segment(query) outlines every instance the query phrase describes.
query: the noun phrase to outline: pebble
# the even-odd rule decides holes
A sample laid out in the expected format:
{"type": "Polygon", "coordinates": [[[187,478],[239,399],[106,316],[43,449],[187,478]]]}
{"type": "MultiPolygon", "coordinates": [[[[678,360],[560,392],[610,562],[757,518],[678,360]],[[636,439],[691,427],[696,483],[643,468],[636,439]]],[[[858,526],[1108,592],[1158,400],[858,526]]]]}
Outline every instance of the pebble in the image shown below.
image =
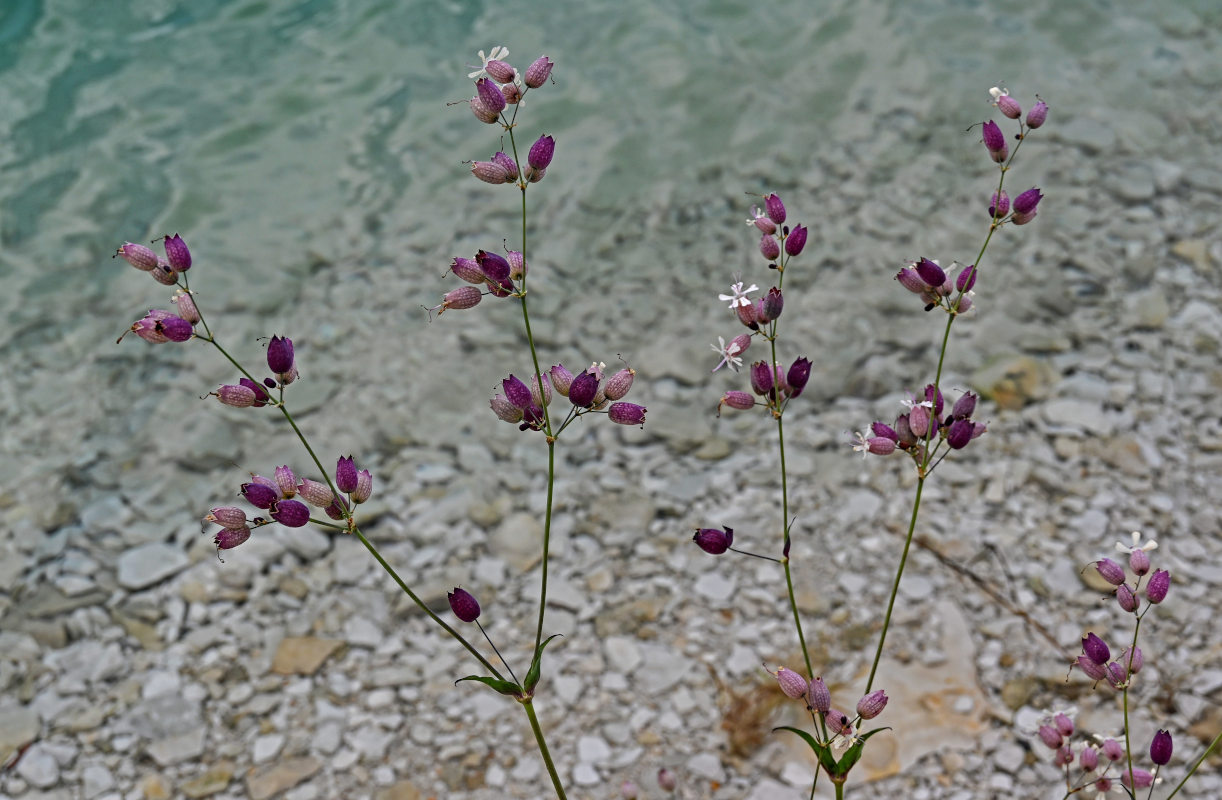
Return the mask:
{"type": "Polygon", "coordinates": [[[119,558],[117,564],[118,571],[117,580],[122,587],[131,590],[137,590],[152,586],[179,572],[189,564],[188,558],[179,548],[160,542],[151,542],[127,549],[119,558]]]}
{"type": "Polygon", "coordinates": [[[17,764],[17,774],[26,781],[39,788],[49,788],[55,786],[60,780],[60,770],[56,758],[46,746],[40,743],[35,743],[28,748],[17,764]]]}

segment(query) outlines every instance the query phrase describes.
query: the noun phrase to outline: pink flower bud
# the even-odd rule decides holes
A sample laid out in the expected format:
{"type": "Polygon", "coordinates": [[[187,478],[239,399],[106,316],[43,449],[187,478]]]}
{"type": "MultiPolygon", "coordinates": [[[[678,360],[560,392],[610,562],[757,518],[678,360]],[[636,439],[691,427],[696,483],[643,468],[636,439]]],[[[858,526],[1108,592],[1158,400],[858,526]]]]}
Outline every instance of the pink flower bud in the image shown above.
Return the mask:
{"type": "Polygon", "coordinates": [[[240,528],[223,528],[216,533],[214,539],[215,546],[221,550],[231,549],[243,543],[249,539],[251,535],[251,528],[244,526],[240,528]]]}
{"type": "Polygon", "coordinates": [[[1000,219],[1004,217],[1009,213],[1011,205],[1010,198],[1006,192],[1003,190],[999,192],[994,192],[991,198],[989,208],[989,217],[996,219],[1000,219]]]}
{"type": "Polygon", "coordinates": [[[171,269],[177,272],[186,272],[191,266],[191,256],[186,244],[177,233],[172,236],[165,236],[164,243],[167,260],[171,269]]]}
{"type": "Polygon", "coordinates": [[[778,684],[784,694],[791,699],[803,698],[807,693],[809,688],[809,682],[799,673],[781,666],[773,673],[777,679],[778,684]]]}
{"type": "Polygon", "coordinates": [[[1036,129],[1042,126],[1046,120],[1048,112],[1048,106],[1044,101],[1040,100],[1029,110],[1027,118],[1027,126],[1032,129],[1036,129]]]}
{"type": "Polygon", "coordinates": [[[221,385],[214,394],[222,404],[234,407],[249,407],[255,405],[256,399],[255,393],[250,387],[239,385],[221,385]]]}
{"type": "Polygon", "coordinates": [[[1116,588],[1116,596],[1119,606],[1126,612],[1132,613],[1136,611],[1139,604],[1137,598],[1127,584],[1122,584],[1116,588]]]}
{"type": "Polygon", "coordinates": [[[1147,584],[1146,591],[1147,600],[1154,604],[1159,604],[1165,599],[1169,590],[1170,580],[1169,573],[1165,570],[1159,569],[1152,574],[1147,584]]]}
{"type": "Polygon", "coordinates": [[[491,78],[500,84],[507,84],[513,81],[516,75],[516,70],[510,65],[503,61],[495,59],[490,59],[485,65],[484,69],[491,78]]]}
{"type": "Polygon", "coordinates": [[[300,497],[307,503],[316,507],[324,509],[331,505],[335,499],[332,491],[326,484],[310,479],[304,479],[297,485],[297,491],[300,497]]]}
{"type": "Polygon", "coordinates": [[[807,241],[808,235],[808,229],[804,226],[797,224],[785,239],[785,251],[791,257],[795,257],[801,253],[807,241]]]}
{"type": "Polygon", "coordinates": [[[555,142],[552,136],[541,136],[531,147],[528,154],[528,162],[531,167],[540,170],[546,169],[550,164],[554,155],[555,142]]]}
{"type": "Polygon", "coordinates": [[[1005,137],[997,124],[990,120],[983,124],[982,139],[992,159],[998,163],[1004,162],[1008,155],[1008,148],[1005,137]]]}
{"type": "Polygon", "coordinates": [[[246,513],[242,509],[235,507],[219,507],[211,509],[209,513],[204,519],[205,522],[210,522],[218,524],[225,528],[236,529],[247,527],[248,522],[246,513]]]}
{"type": "Polygon", "coordinates": [[[857,712],[863,720],[873,719],[881,713],[887,704],[888,698],[883,690],[877,690],[862,697],[859,701],[856,708],[857,712]]]}
{"type": "Polygon", "coordinates": [[[725,552],[731,547],[733,539],[733,529],[726,527],[721,530],[709,528],[697,529],[693,539],[700,548],[708,554],[719,555],[725,552]]]}
{"type": "Polygon", "coordinates": [[[1096,570],[1107,582],[1115,586],[1118,586],[1124,583],[1126,577],[1124,569],[1116,562],[1108,558],[1103,558],[1095,563],[1096,570]]]}
{"type": "Polygon", "coordinates": [[[1061,733],[1053,726],[1045,724],[1040,726],[1038,730],[1038,734],[1042,742],[1051,749],[1055,750],[1061,747],[1063,740],[1061,733]]]}
{"type": "Polygon", "coordinates": [[[490,406],[496,416],[500,419],[509,423],[516,424],[521,421],[523,417],[523,410],[507,400],[504,395],[498,394],[490,400],[490,406]]]}
{"type": "Polygon", "coordinates": [[[480,616],[481,610],[479,604],[472,594],[461,588],[457,588],[446,594],[452,611],[461,621],[469,623],[474,621],[480,616]]]}
{"type": "Polygon", "coordinates": [[[475,261],[474,259],[455,257],[452,261],[450,269],[455,275],[465,282],[473,284],[482,284],[486,281],[486,277],[475,261]]]}
{"type": "Polygon", "coordinates": [[[630,390],[634,382],[635,370],[625,367],[613,375],[607,380],[604,393],[608,400],[616,401],[622,399],[630,390]]]}
{"type": "Polygon", "coordinates": [[[643,425],[647,408],[632,403],[624,402],[613,402],[608,409],[608,418],[615,423],[625,425],[643,425]]]}
{"type": "Polygon", "coordinates": [[[486,110],[498,114],[506,107],[506,100],[500,89],[493,80],[486,78],[480,78],[476,83],[477,96],[486,110]]]}
{"type": "Polygon", "coordinates": [[[367,469],[358,470],[357,477],[357,483],[356,487],[351,494],[351,498],[353,502],[358,504],[366,502],[371,495],[373,482],[371,473],[367,469]]]}
{"type": "Polygon", "coordinates": [[[1138,548],[1131,551],[1130,556],[1130,568],[1138,577],[1148,574],[1151,565],[1149,557],[1146,551],[1138,548]]]}
{"type": "Polygon", "coordinates": [[[563,396],[567,397],[569,393],[569,389],[574,377],[570,371],[565,368],[562,364],[556,364],[549,371],[550,382],[557,392],[563,396]]]}
{"type": "Polygon", "coordinates": [[[483,293],[475,286],[461,286],[444,294],[442,303],[435,308],[439,315],[448,309],[455,309],[460,310],[472,308],[482,300],[483,293]]]}
{"type": "Polygon", "coordinates": [[[173,270],[166,263],[159,263],[154,269],[149,272],[150,276],[159,283],[166,286],[175,286],[178,280],[178,273],[173,270]]]}
{"type": "Polygon", "coordinates": [[[1105,757],[1110,761],[1114,762],[1119,761],[1125,758],[1125,749],[1115,738],[1107,738],[1102,745],[1102,751],[1105,757]]]}
{"type": "Polygon", "coordinates": [[[121,257],[134,267],[142,271],[149,272],[159,265],[159,259],[155,252],[145,245],[128,242],[118,248],[115,255],[121,257]]]}
{"type": "Polygon", "coordinates": [[[469,101],[469,107],[476,118],[483,122],[490,124],[495,124],[499,118],[499,113],[488,108],[478,95],[469,101]]]}
{"type": "Polygon", "coordinates": [[[506,182],[511,182],[517,179],[519,171],[517,163],[512,158],[502,151],[499,151],[493,155],[491,160],[505,168],[507,175],[506,182]]]}
{"type": "Polygon", "coordinates": [[[475,177],[484,182],[495,185],[509,182],[514,179],[506,166],[496,161],[476,161],[472,163],[471,172],[475,177]]]}
{"type": "Polygon", "coordinates": [[[510,265],[509,279],[514,280],[519,280],[525,276],[527,272],[527,264],[523,254],[519,251],[508,251],[506,257],[510,265]]]}
{"type": "Polygon", "coordinates": [[[821,713],[825,713],[829,711],[831,707],[831,701],[830,692],[824,681],[821,677],[817,677],[810,681],[808,699],[812,708],[821,713]]]}
{"type": "Polygon", "coordinates": [[[764,234],[761,238],[759,244],[759,249],[764,258],[770,261],[777,259],[781,251],[780,246],[775,236],[764,234]]]}
{"type": "Polygon", "coordinates": [[[731,390],[725,393],[719,403],[718,410],[718,416],[723,405],[738,410],[747,410],[753,407],[755,403],[754,398],[747,392],[731,390]]]}
{"type": "Polygon", "coordinates": [[[1009,119],[1018,119],[1022,114],[1021,105],[1008,94],[1002,94],[997,99],[995,104],[1001,113],[1009,119]]]}
{"type": "Polygon", "coordinates": [[[548,57],[544,55],[535,60],[527,69],[523,77],[523,81],[528,88],[539,88],[544,84],[550,75],[554,64],[548,57]]]}
{"type": "Polygon", "coordinates": [[[768,216],[773,222],[779,225],[784,223],[787,215],[785,207],[778,195],[771,193],[765,199],[765,209],[768,216]]]}
{"type": "Polygon", "coordinates": [[[198,324],[201,318],[192,295],[179,290],[172,299],[178,310],[178,315],[193,325],[198,324]]]}
{"type": "Polygon", "coordinates": [[[270,511],[270,516],[278,522],[288,527],[301,527],[309,523],[309,509],[305,504],[293,499],[279,500],[270,511]]]}
{"type": "Polygon", "coordinates": [[[1095,771],[1098,765],[1098,752],[1095,747],[1088,745],[1082,749],[1079,758],[1079,763],[1082,770],[1089,773],[1095,771]]]}
{"type": "Polygon", "coordinates": [[[1056,713],[1053,718],[1053,723],[1062,736],[1069,737],[1075,732],[1075,726],[1073,721],[1066,713],[1056,713]]]}

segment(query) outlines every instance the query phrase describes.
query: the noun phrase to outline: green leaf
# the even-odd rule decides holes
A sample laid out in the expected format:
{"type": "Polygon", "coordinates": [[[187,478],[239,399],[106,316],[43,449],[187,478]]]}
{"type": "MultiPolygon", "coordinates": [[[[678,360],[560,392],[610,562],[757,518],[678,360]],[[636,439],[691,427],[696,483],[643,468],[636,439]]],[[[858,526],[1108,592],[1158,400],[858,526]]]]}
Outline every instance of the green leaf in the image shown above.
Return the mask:
{"type": "Polygon", "coordinates": [[[541,657],[544,649],[552,640],[561,634],[554,634],[541,642],[535,653],[524,683],[525,692],[531,695],[541,676],[541,657]]]}
{"type": "Polygon", "coordinates": [[[829,747],[820,743],[810,734],[803,730],[788,726],[781,726],[772,730],[785,730],[796,734],[804,740],[816,755],[821,765],[829,775],[834,775],[837,767],[837,763],[829,747]]]}
{"type": "Polygon", "coordinates": [[[489,677],[472,675],[458,679],[455,683],[466,681],[476,681],[484,684],[501,694],[515,697],[519,697],[522,693],[522,689],[517,684],[510,681],[496,679],[489,677]]]}
{"type": "Polygon", "coordinates": [[[889,728],[879,728],[859,736],[854,744],[849,747],[836,766],[836,772],[832,773],[833,778],[844,778],[861,758],[866,741],[874,735],[889,728]]]}

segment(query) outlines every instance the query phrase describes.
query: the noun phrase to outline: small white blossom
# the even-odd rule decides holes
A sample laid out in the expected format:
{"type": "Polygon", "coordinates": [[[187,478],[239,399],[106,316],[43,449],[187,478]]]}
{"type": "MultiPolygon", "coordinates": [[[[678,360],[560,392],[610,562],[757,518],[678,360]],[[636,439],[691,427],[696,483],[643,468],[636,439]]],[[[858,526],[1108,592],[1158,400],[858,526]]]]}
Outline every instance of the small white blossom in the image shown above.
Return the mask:
{"type": "Polygon", "coordinates": [[[745,289],[742,281],[737,279],[740,276],[735,276],[736,282],[731,284],[731,290],[732,294],[718,294],[719,301],[729,302],[729,308],[734,309],[740,306],[750,306],[752,302],[748,296],[750,292],[760,290],[756,283],[745,289]]]}
{"type": "Polygon", "coordinates": [[[758,206],[753,206],[751,209],[752,216],[745,221],[748,226],[755,226],[757,221],[758,220],[765,217],[765,213],[760,210],[758,206]]]}
{"type": "Polygon", "coordinates": [[[869,453],[869,438],[864,431],[854,433],[855,441],[852,445],[854,452],[862,452],[863,459],[868,457],[869,453]]]}
{"type": "Polygon", "coordinates": [[[481,61],[481,67],[468,74],[468,77],[473,79],[479,77],[483,72],[489,60],[503,60],[508,57],[509,51],[506,47],[497,45],[493,47],[486,57],[483,50],[478,51],[478,55],[481,61]]]}
{"type": "Polygon", "coordinates": [[[909,409],[909,411],[917,407],[923,407],[932,409],[933,405],[932,401],[927,400],[920,402],[916,402],[915,397],[910,391],[907,395],[907,399],[901,401],[905,408],[909,409]]]}
{"type": "Polygon", "coordinates": [[[743,359],[736,356],[740,351],[738,343],[732,339],[728,346],[720,335],[718,338],[718,344],[710,345],[721,356],[721,360],[711,372],[715,372],[723,366],[728,365],[737,372],[739,368],[743,363],[743,359]]]}
{"type": "Polygon", "coordinates": [[[993,104],[996,105],[997,100],[1002,96],[1010,95],[1007,88],[993,87],[989,89],[989,93],[991,96],[993,104]]]}
{"type": "Polygon", "coordinates": [[[1117,542],[1115,546],[1117,550],[1122,553],[1132,553],[1139,550],[1148,552],[1157,549],[1158,545],[1157,541],[1151,539],[1141,544],[1142,533],[1138,531],[1131,532],[1132,546],[1128,546],[1121,542],[1117,542]]]}

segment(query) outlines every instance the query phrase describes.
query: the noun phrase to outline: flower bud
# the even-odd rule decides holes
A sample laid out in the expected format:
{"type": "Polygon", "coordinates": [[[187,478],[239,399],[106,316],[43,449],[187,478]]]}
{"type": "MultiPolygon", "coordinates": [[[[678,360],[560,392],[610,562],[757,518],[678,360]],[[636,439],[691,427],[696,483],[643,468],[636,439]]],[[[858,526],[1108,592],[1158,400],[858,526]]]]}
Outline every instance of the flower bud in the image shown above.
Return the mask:
{"type": "Polygon", "coordinates": [[[519,172],[517,163],[512,158],[502,151],[499,151],[492,156],[491,160],[505,168],[507,175],[506,182],[511,182],[517,179],[519,172]]]}
{"type": "Polygon", "coordinates": [[[963,419],[971,417],[974,412],[977,402],[977,395],[971,392],[967,392],[957,399],[952,409],[952,416],[958,419],[963,419]]]}
{"type": "Polygon", "coordinates": [[[991,120],[984,123],[982,133],[982,139],[992,159],[998,163],[1004,162],[1008,155],[1008,148],[1005,137],[997,124],[991,120]]]}
{"type": "Polygon", "coordinates": [[[807,693],[810,684],[801,674],[781,666],[773,674],[777,679],[779,687],[786,696],[792,699],[804,697],[807,693]]]}
{"type": "Polygon", "coordinates": [[[549,371],[550,382],[557,392],[566,397],[568,396],[570,387],[574,377],[562,364],[556,364],[549,371]]]}
{"type": "Polygon", "coordinates": [[[539,170],[546,169],[550,164],[553,158],[555,143],[553,137],[549,135],[547,136],[541,136],[531,147],[528,154],[528,162],[531,167],[539,170]]]}
{"type": "Polygon", "coordinates": [[[754,398],[747,392],[733,390],[725,393],[718,405],[718,416],[722,406],[728,406],[737,410],[747,410],[753,407],[755,403],[754,398]]]}
{"type": "Polygon", "coordinates": [[[501,382],[503,386],[506,399],[512,404],[518,408],[523,410],[529,407],[532,402],[531,392],[528,386],[512,374],[501,382]]]}
{"type": "Polygon", "coordinates": [[[1075,727],[1073,720],[1066,714],[1062,712],[1054,715],[1053,719],[1053,723],[1062,736],[1069,737],[1074,733],[1075,727]]]}
{"type": "Polygon", "coordinates": [[[471,308],[478,304],[482,299],[483,293],[475,286],[461,286],[444,294],[442,304],[437,307],[439,315],[448,309],[454,309],[461,310],[471,308]]]}
{"type": "Polygon", "coordinates": [[[1102,665],[1098,664],[1086,655],[1082,655],[1077,658],[1076,662],[1079,667],[1087,677],[1094,681],[1102,680],[1107,677],[1106,670],[1102,665]]]}
{"type": "Polygon", "coordinates": [[[999,192],[994,192],[991,198],[989,208],[989,216],[994,219],[1000,219],[1004,217],[1009,213],[1011,205],[1010,198],[1006,192],[1003,190],[999,192]]]}
{"type": "Polygon", "coordinates": [[[270,371],[278,375],[295,375],[295,368],[294,347],[290,338],[273,335],[267,347],[266,360],[270,371]]]}
{"type": "Polygon", "coordinates": [[[1124,665],[1117,662],[1110,662],[1105,667],[1105,677],[1110,686],[1114,689],[1119,690],[1125,688],[1128,684],[1128,680],[1129,674],[1124,665]]]}
{"type": "Polygon", "coordinates": [[[476,83],[477,96],[486,110],[498,114],[506,107],[506,100],[500,89],[493,80],[486,78],[480,78],[476,83]]]}
{"type": "Polygon", "coordinates": [[[354,460],[351,456],[338,457],[335,475],[335,485],[338,490],[345,493],[350,493],[355,490],[357,481],[357,472],[354,460]]]}
{"type": "Polygon", "coordinates": [[[697,530],[693,539],[700,548],[707,553],[715,555],[721,554],[731,547],[733,539],[733,529],[726,527],[721,530],[709,528],[697,530]]]}
{"type": "Polygon", "coordinates": [[[763,316],[770,321],[779,318],[782,312],[784,304],[781,290],[773,286],[761,300],[763,305],[764,312],[763,316]]]}
{"type": "Polygon", "coordinates": [[[193,326],[190,322],[176,315],[169,315],[155,323],[155,327],[165,336],[168,341],[177,342],[184,342],[191,338],[194,334],[193,326]]]}
{"type": "Polygon", "coordinates": [[[1127,772],[1123,773],[1121,777],[1122,785],[1132,788],[1146,788],[1152,786],[1154,781],[1154,776],[1149,771],[1142,769],[1133,769],[1131,773],[1127,772]]]}
{"type": "Polygon", "coordinates": [[[782,201],[775,193],[771,193],[765,199],[765,209],[769,219],[778,225],[784,223],[786,219],[786,210],[782,201]]]}
{"type": "Polygon", "coordinates": [[[1014,212],[1011,219],[1017,226],[1030,222],[1036,215],[1036,208],[1043,196],[1036,187],[1023,192],[1014,198],[1013,205],[1014,212]]]}
{"type": "Polygon", "coordinates": [[[635,370],[625,367],[613,375],[607,380],[604,392],[607,399],[614,401],[619,400],[625,396],[631,388],[634,382],[635,370]]]}
{"type": "Polygon", "coordinates": [[[484,66],[484,68],[488,75],[499,84],[507,84],[512,82],[516,75],[516,71],[512,66],[505,62],[497,59],[489,59],[484,66]]]}
{"type": "Polygon", "coordinates": [[[940,287],[946,282],[947,278],[945,271],[937,264],[931,260],[923,257],[919,261],[914,263],[913,266],[921,280],[929,287],[935,288],[940,287]]]}
{"type": "Polygon", "coordinates": [[[276,466],[274,473],[274,480],[282,498],[291,498],[295,496],[297,489],[297,480],[292,470],[286,465],[276,466]]]}
{"type": "Polygon", "coordinates": [[[829,731],[832,735],[852,736],[853,730],[849,717],[844,712],[831,707],[828,711],[824,712],[824,718],[829,731]]]}
{"type": "Polygon", "coordinates": [[[971,291],[975,284],[978,273],[977,269],[973,264],[965,267],[958,273],[955,283],[955,287],[958,292],[963,293],[971,291]]]}
{"type": "Polygon", "coordinates": [[[1150,748],[1150,755],[1151,759],[1156,765],[1163,766],[1170,762],[1173,750],[1173,743],[1171,735],[1166,730],[1158,730],[1154,736],[1150,748]]]}
{"type": "Polygon", "coordinates": [[[541,410],[543,406],[550,405],[552,397],[552,390],[547,378],[547,373],[543,372],[543,377],[542,390],[540,387],[539,380],[539,376],[532,374],[530,380],[530,391],[532,406],[537,407],[541,410]]]}
{"type": "Polygon", "coordinates": [[[297,491],[302,500],[313,506],[324,509],[334,503],[335,497],[332,491],[326,484],[310,479],[304,479],[297,485],[297,491]]]}
{"type": "Polygon", "coordinates": [[[1098,766],[1098,751],[1094,746],[1088,745],[1082,749],[1079,758],[1079,763],[1082,770],[1087,773],[1095,771],[1098,766]]]}
{"type": "Polygon", "coordinates": [[[481,98],[477,95],[469,101],[469,107],[476,118],[485,123],[494,124],[498,121],[499,116],[498,112],[494,111],[487,107],[481,98]]]}
{"type": "Polygon", "coordinates": [[[234,407],[249,407],[256,405],[256,396],[254,390],[246,386],[240,385],[221,385],[214,394],[222,404],[234,407]]]}
{"type": "Polygon", "coordinates": [[[475,257],[478,265],[490,281],[498,284],[510,275],[512,268],[508,260],[496,253],[483,250],[479,250],[475,257]]]}
{"type": "Polygon", "coordinates": [[[176,285],[178,278],[178,273],[173,270],[166,263],[159,263],[149,274],[154,280],[163,285],[170,286],[176,285]]]}
{"type": "Polygon", "coordinates": [[[1126,667],[1127,671],[1131,674],[1135,674],[1139,672],[1144,664],[1144,659],[1140,647],[1133,647],[1130,659],[1130,648],[1126,647],[1122,651],[1117,661],[1126,667]]]}
{"type": "Polygon", "coordinates": [[[859,701],[856,707],[857,712],[863,720],[873,719],[879,715],[885,707],[889,699],[883,690],[877,690],[862,697],[859,701]]]}
{"type": "Polygon", "coordinates": [[[1095,567],[1098,573],[1109,583],[1115,586],[1118,586],[1124,583],[1126,577],[1124,569],[1116,562],[1108,558],[1103,558],[1095,563],[1095,567]]]}
{"type": "Polygon", "coordinates": [[[624,425],[643,425],[647,408],[631,403],[625,402],[613,402],[608,409],[608,416],[612,422],[624,425]]]}
{"type": "Polygon", "coordinates": [[[243,543],[249,539],[251,535],[251,529],[246,526],[239,528],[223,528],[216,533],[214,537],[214,543],[217,548],[221,550],[231,549],[243,543]]]}
{"type": "Polygon", "coordinates": [[[235,507],[219,507],[211,509],[209,513],[204,519],[205,522],[210,522],[218,524],[225,528],[238,529],[246,527],[248,522],[246,513],[242,509],[235,507]]]}
{"type": "Polygon", "coordinates": [[[201,318],[192,295],[179,289],[171,300],[177,307],[178,311],[178,315],[193,325],[198,324],[201,318]]]}
{"type": "Polygon", "coordinates": [[[1104,641],[1091,631],[1087,636],[1082,638],[1082,645],[1084,654],[1097,664],[1102,665],[1107,663],[1111,658],[1110,650],[1104,641]]]}
{"type": "Polygon", "coordinates": [[[528,88],[537,88],[541,87],[550,75],[554,64],[547,56],[543,55],[534,61],[527,69],[523,77],[523,81],[528,88]]]}
{"type": "Polygon", "coordinates": [[[507,251],[506,258],[511,267],[509,277],[512,280],[520,280],[527,274],[527,264],[523,254],[519,251],[511,251],[507,251]]]}
{"type": "Polygon", "coordinates": [[[1073,763],[1074,758],[1071,746],[1068,743],[1057,749],[1054,758],[1054,763],[1059,766],[1067,766],[1073,763]]]}
{"type": "Polygon", "coordinates": [[[324,513],[330,518],[337,521],[345,519],[345,512],[349,509],[349,505],[346,499],[341,495],[335,498],[335,501],[324,509],[324,513]]]}
{"type": "Polygon", "coordinates": [[[351,498],[354,503],[358,504],[366,502],[372,494],[372,475],[368,470],[362,469],[357,472],[357,485],[351,494],[351,498]]]}
{"type": "Polygon", "coordinates": [[[115,255],[121,257],[134,267],[142,271],[150,272],[159,265],[159,259],[155,252],[145,245],[128,242],[118,248],[115,255]]]}
{"type": "Polygon", "coordinates": [[[974,428],[974,424],[968,419],[956,419],[951,424],[947,432],[947,444],[953,449],[962,449],[970,442],[974,428]]]}
{"type": "Polygon", "coordinates": [[[1127,584],[1121,583],[1116,590],[1116,595],[1117,601],[1121,608],[1126,612],[1132,613],[1136,611],[1139,604],[1137,598],[1127,584]]]}
{"type": "Polygon", "coordinates": [[[995,104],[1000,112],[1009,119],[1018,119],[1022,114],[1021,105],[1008,94],[1002,94],[996,98],[995,104]]]}
{"type": "Polygon", "coordinates": [[[240,493],[246,501],[258,508],[265,510],[269,509],[281,497],[278,489],[266,482],[259,482],[260,479],[268,481],[260,476],[252,476],[252,481],[241,485],[240,493]]]}
{"type": "Polygon", "coordinates": [[[270,511],[270,516],[278,522],[288,527],[301,527],[309,523],[309,509],[304,503],[291,499],[277,501],[270,511]]]}
{"type": "Polygon", "coordinates": [[[494,161],[473,161],[470,172],[481,181],[494,185],[506,183],[512,181],[516,176],[511,177],[510,170],[502,163],[494,161]]]}
{"type": "Polygon", "coordinates": [[[931,418],[929,409],[922,405],[916,405],[911,410],[907,416],[908,425],[913,435],[919,439],[923,439],[930,431],[931,418]]]}
{"type": "Polygon", "coordinates": [[[599,388],[599,380],[598,376],[587,371],[584,371],[575,377],[570,385],[568,395],[570,402],[575,406],[582,408],[588,408],[594,404],[599,388]]]}
{"type": "Polygon", "coordinates": [[[765,234],[761,238],[759,244],[759,249],[764,258],[770,261],[777,259],[781,251],[780,246],[775,236],[765,234]]]}
{"type": "Polygon", "coordinates": [[[759,322],[756,318],[755,303],[748,302],[740,305],[735,308],[735,312],[740,322],[753,330],[759,330],[759,322]]]}
{"type": "Polygon", "coordinates": [[[798,397],[802,392],[809,379],[811,368],[811,362],[804,357],[799,357],[790,367],[786,375],[786,381],[791,391],[790,397],[798,397]]]}
{"type": "Polygon", "coordinates": [[[1115,738],[1107,738],[1103,743],[1101,748],[1104,756],[1110,761],[1114,762],[1122,760],[1125,756],[1125,748],[1115,738]]]}
{"type": "Polygon", "coordinates": [[[178,234],[164,237],[164,245],[170,268],[176,272],[186,272],[191,266],[191,256],[186,244],[178,234]]]}
{"type": "Polygon", "coordinates": [[[1042,742],[1051,749],[1055,750],[1060,748],[1063,743],[1063,738],[1061,734],[1055,727],[1046,724],[1039,727],[1038,734],[1042,742]]]}
{"type": "Polygon", "coordinates": [[[1169,574],[1166,570],[1159,569],[1152,574],[1147,584],[1146,591],[1146,596],[1149,602],[1156,604],[1161,603],[1165,598],[1169,590],[1170,580],[1169,574]]]}
{"type": "Polygon", "coordinates": [[[461,621],[469,623],[474,621],[480,616],[481,610],[479,604],[472,594],[461,588],[457,588],[446,594],[452,611],[461,621]]]}
{"type": "Polygon", "coordinates": [[[808,699],[811,706],[814,710],[824,714],[829,711],[831,707],[830,691],[821,677],[817,677],[810,681],[808,699]]]}
{"type": "Polygon", "coordinates": [[[915,294],[922,294],[927,291],[927,286],[920,277],[916,270],[910,267],[904,267],[896,274],[896,280],[906,289],[915,294]]]}
{"type": "Polygon", "coordinates": [[[473,284],[483,284],[487,278],[474,259],[459,257],[455,257],[452,261],[450,269],[455,275],[465,282],[473,284]]]}
{"type": "Polygon", "coordinates": [[[1044,101],[1040,100],[1029,110],[1026,123],[1029,128],[1034,129],[1041,127],[1046,120],[1048,112],[1048,106],[1044,101]]]}
{"type": "Polygon", "coordinates": [[[1138,577],[1146,575],[1149,571],[1151,565],[1149,557],[1146,551],[1142,549],[1133,549],[1130,554],[1130,568],[1138,577]]]}
{"type": "Polygon", "coordinates": [[[504,395],[497,394],[490,401],[490,406],[496,416],[502,420],[514,424],[519,423],[523,417],[523,410],[507,400],[504,395]]]}
{"type": "Polygon", "coordinates": [[[785,238],[785,252],[791,257],[795,257],[801,253],[807,241],[808,235],[808,230],[805,226],[796,225],[785,238]]]}
{"type": "Polygon", "coordinates": [[[753,391],[757,394],[763,396],[767,395],[774,390],[775,373],[773,367],[766,362],[762,361],[758,361],[751,364],[750,376],[750,380],[753,391]]]}

